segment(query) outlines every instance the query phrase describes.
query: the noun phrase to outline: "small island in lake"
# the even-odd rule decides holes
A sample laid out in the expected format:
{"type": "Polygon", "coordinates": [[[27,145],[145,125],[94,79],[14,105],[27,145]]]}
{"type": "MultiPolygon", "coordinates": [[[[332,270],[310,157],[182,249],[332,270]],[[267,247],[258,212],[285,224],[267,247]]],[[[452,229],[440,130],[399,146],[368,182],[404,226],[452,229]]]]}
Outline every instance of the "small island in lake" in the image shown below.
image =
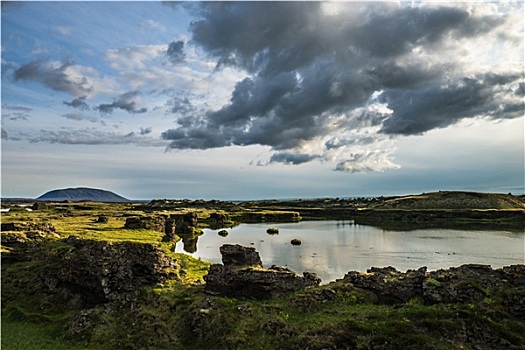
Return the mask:
{"type": "MultiPolygon", "coordinates": [[[[443,191],[409,196],[369,198],[338,198],[250,201],[242,202],[165,199],[143,202],[84,199],[77,201],[64,199],[2,202],[2,348],[39,348],[44,341],[53,348],[82,349],[277,349],[456,349],[525,349],[525,265],[519,264],[498,268],[477,264],[470,264],[432,271],[423,267],[403,272],[387,266],[372,267],[367,271],[350,271],[335,281],[320,281],[314,271],[294,271],[282,266],[264,266],[255,248],[227,244],[215,247],[222,255],[222,264],[214,264],[174,251],[177,244],[192,252],[203,229],[213,228],[226,237],[229,229],[240,223],[263,223],[272,229],[271,223],[298,222],[305,220],[347,220],[391,229],[468,227],[509,230],[523,234],[525,215],[524,197],[505,194],[443,191]]],[[[268,233],[267,239],[277,238],[268,233]]]]}

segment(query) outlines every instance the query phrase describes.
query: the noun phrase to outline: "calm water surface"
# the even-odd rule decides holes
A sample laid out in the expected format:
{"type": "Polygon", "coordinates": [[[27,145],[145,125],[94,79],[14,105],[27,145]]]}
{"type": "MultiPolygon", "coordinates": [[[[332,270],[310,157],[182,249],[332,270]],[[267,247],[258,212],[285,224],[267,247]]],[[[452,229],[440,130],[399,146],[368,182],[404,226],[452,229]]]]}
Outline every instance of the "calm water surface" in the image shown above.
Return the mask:
{"type": "MultiPolygon", "coordinates": [[[[391,231],[369,226],[354,224],[348,221],[306,221],[301,223],[257,224],[243,224],[227,230],[229,233],[227,237],[218,236],[218,230],[205,229],[193,249],[188,249],[192,256],[216,263],[222,262],[219,247],[223,244],[237,244],[254,247],[259,252],[264,266],[278,265],[286,266],[300,274],[304,271],[315,272],[325,283],[342,277],[349,271],[365,271],[371,267],[392,266],[402,271],[427,266],[429,270],[441,269],[468,263],[488,264],[495,268],[513,264],[525,264],[525,232],[428,229],[406,231],[391,231]],[[265,232],[270,227],[276,227],[281,232],[277,235],[270,235],[265,232]],[[294,246],[289,243],[294,237],[302,240],[302,245],[294,246]]],[[[176,248],[176,252],[185,252],[183,242],[178,242],[176,248]]]]}

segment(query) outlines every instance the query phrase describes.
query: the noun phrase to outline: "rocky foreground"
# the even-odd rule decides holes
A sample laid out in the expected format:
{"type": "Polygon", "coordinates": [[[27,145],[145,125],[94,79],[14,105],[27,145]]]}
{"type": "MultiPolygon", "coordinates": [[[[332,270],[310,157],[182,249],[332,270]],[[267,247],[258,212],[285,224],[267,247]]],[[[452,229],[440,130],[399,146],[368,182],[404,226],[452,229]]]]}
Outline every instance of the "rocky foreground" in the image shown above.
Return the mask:
{"type": "Polygon", "coordinates": [[[428,272],[424,267],[402,273],[391,267],[370,269],[365,273],[351,271],[338,281],[319,286],[320,281],[315,274],[306,272],[302,277],[283,267],[264,268],[258,254],[254,249],[235,245],[222,245],[223,264],[212,265],[204,276],[205,284],[187,282],[191,271],[188,261],[167,253],[154,244],[123,242],[114,243],[69,237],[61,240],[40,240],[3,242],[10,246],[9,259],[2,264],[2,304],[3,322],[28,322],[47,325],[54,324],[59,338],[66,343],[104,349],[276,349],[525,349],[525,265],[517,265],[496,269],[483,265],[465,265],[455,268],[428,272]]]}

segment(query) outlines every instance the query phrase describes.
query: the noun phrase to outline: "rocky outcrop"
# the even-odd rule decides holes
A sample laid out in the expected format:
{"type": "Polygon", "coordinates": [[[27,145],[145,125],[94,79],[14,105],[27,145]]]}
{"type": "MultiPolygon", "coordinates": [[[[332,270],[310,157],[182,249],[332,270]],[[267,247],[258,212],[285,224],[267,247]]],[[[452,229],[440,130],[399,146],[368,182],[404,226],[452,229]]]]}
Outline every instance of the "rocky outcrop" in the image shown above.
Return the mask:
{"type": "Polygon", "coordinates": [[[166,219],[161,216],[139,216],[135,217],[131,217],[127,218],[125,223],[124,228],[129,229],[150,229],[159,232],[165,232],[165,227],[166,219]]]}
{"type": "Polygon", "coordinates": [[[176,233],[186,234],[193,233],[195,228],[197,228],[198,222],[197,213],[193,212],[182,214],[171,214],[170,218],[175,224],[175,229],[176,233]]]}
{"type": "Polygon", "coordinates": [[[219,213],[215,212],[217,213],[211,213],[209,218],[216,224],[219,225],[223,225],[228,223],[231,222],[229,217],[227,214],[223,213],[219,213]]]}
{"type": "MultiPolygon", "coordinates": [[[[1,229],[2,233],[1,238],[1,244],[10,247],[31,242],[38,241],[49,238],[60,238],[56,231],[55,227],[49,223],[44,222],[40,223],[1,223],[1,229]]],[[[15,256],[9,255],[6,257],[2,254],[2,262],[6,262],[15,256]]]]}
{"type": "Polygon", "coordinates": [[[244,247],[239,245],[235,245],[225,244],[219,248],[222,258],[223,265],[229,268],[257,267],[262,268],[262,262],[260,258],[259,253],[254,248],[250,247],[244,247]]]}
{"type": "Polygon", "coordinates": [[[354,219],[356,223],[367,225],[379,225],[386,228],[391,227],[402,227],[413,228],[420,227],[425,228],[432,227],[455,228],[463,226],[468,228],[474,225],[483,225],[479,227],[510,228],[521,229],[525,227],[525,210],[521,209],[486,209],[482,210],[474,209],[412,209],[408,210],[404,209],[383,209],[368,208],[354,211],[350,218],[354,219]]]}
{"type": "Polygon", "coordinates": [[[71,236],[62,242],[69,246],[60,258],[60,263],[57,268],[45,277],[45,283],[51,291],[56,290],[65,290],[81,302],[82,306],[90,306],[118,299],[120,295],[137,290],[140,286],[156,284],[167,279],[177,266],[175,262],[170,258],[159,248],[152,244],[144,244],[129,242],[114,243],[81,239],[71,236]]]}
{"type": "Polygon", "coordinates": [[[163,242],[169,242],[178,240],[177,236],[192,235],[192,236],[200,234],[202,232],[197,228],[198,224],[198,220],[196,212],[188,212],[190,213],[165,215],[141,216],[136,216],[127,218],[124,227],[128,229],[150,229],[155,231],[164,233],[163,242]]]}
{"type": "Polygon", "coordinates": [[[162,239],[163,242],[175,242],[182,238],[184,251],[191,253],[196,252],[198,238],[203,232],[197,228],[198,222],[196,213],[190,212],[191,213],[179,214],[173,214],[166,218],[165,225],[164,236],[162,239]]]}
{"type": "Polygon", "coordinates": [[[1,223],[1,232],[10,231],[20,231],[28,233],[29,232],[40,232],[44,234],[48,234],[51,235],[56,233],[56,229],[51,223],[45,222],[32,222],[28,223],[1,223]]]}
{"type": "Polygon", "coordinates": [[[371,268],[365,273],[354,271],[349,272],[344,276],[343,280],[351,283],[356,287],[368,290],[372,290],[377,296],[380,303],[387,304],[401,303],[407,301],[416,296],[422,295],[422,283],[426,276],[426,266],[416,270],[409,270],[405,273],[400,272],[391,266],[383,268],[371,268]]]}
{"type": "Polygon", "coordinates": [[[297,222],[301,221],[301,216],[299,212],[291,211],[285,211],[272,210],[268,211],[248,211],[242,212],[239,217],[234,218],[238,221],[245,223],[275,222],[297,222]]]}
{"type": "Polygon", "coordinates": [[[258,253],[254,248],[225,244],[220,249],[223,264],[215,264],[211,266],[208,275],[204,277],[206,283],[205,290],[209,293],[222,295],[232,297],[250,299],[269,299],[284,295],[307,287],[318,285],[321,280],[313,273],[305,272],[302,277],[298,275],[294,272],[284,267],[273,266],[267,269],[263,268],[261,260],[258,253]]]}
{"type": "MultiPolygon", "coordinates": [[[[495,291],[511,288],[525,288],[525,265],[513,265],[504,267],[500,269],[492,269],[490,265],[468,264],[455,268],[445,269],[429,272],[422,285],[423,297],[426,302],[431,304],[440,303],[470,303],[480,301],[490,296],[495,291]]],[[[525,315],[525,301],[521,301],[522,315],[525,315]]]]}
{"type": "MultiPolygon", "coordinates": [[[[406,302],[415,297],[421,298],[426,304],[449,303],[475,303],[490,297],[499,290],[505,290],[509,288],[525,288],[525,265],[515,265],[504,267],[500,269],[492,269],[489,265],[467,264],[460,267],[427,272],[425,267],[415,270],[409,270],[405,273],[398,271],[392,267],[368,269],[366,273],[351,271],[344,276],[343,281],[349,282],[355,287],[372,291],[376,294],[380,303],[389,304],[406,302]]],[[[509,303],[510,313],[525,315],[525,301],[509,303]]]]}
{"type": "Polygon", "coordinates": [[[44,210],[49,208],[48,204],[41,202],[35,202],[31,207],[32,210],[44,210]]]}

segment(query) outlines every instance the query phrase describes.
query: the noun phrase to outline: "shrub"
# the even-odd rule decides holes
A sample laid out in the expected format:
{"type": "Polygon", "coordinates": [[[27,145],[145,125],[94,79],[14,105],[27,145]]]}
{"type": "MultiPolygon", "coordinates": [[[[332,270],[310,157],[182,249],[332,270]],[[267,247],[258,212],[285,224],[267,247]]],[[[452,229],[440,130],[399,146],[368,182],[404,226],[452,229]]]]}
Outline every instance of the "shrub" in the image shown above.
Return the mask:
{"type": "Polygon", "coordinates": [[[300,245],[302,244],[301,240],[297,239],[295,239],[295,238],[291,240],[291,244],[294,245],[300,245]]]}
{"type": "Polygon", "coordinates": [[[269,234],[273,235],[275,234],[279,234],[279,230],[280,229],[276,228],[270,227],[272,228],[268,228],[266,232],[269,234]]]}

